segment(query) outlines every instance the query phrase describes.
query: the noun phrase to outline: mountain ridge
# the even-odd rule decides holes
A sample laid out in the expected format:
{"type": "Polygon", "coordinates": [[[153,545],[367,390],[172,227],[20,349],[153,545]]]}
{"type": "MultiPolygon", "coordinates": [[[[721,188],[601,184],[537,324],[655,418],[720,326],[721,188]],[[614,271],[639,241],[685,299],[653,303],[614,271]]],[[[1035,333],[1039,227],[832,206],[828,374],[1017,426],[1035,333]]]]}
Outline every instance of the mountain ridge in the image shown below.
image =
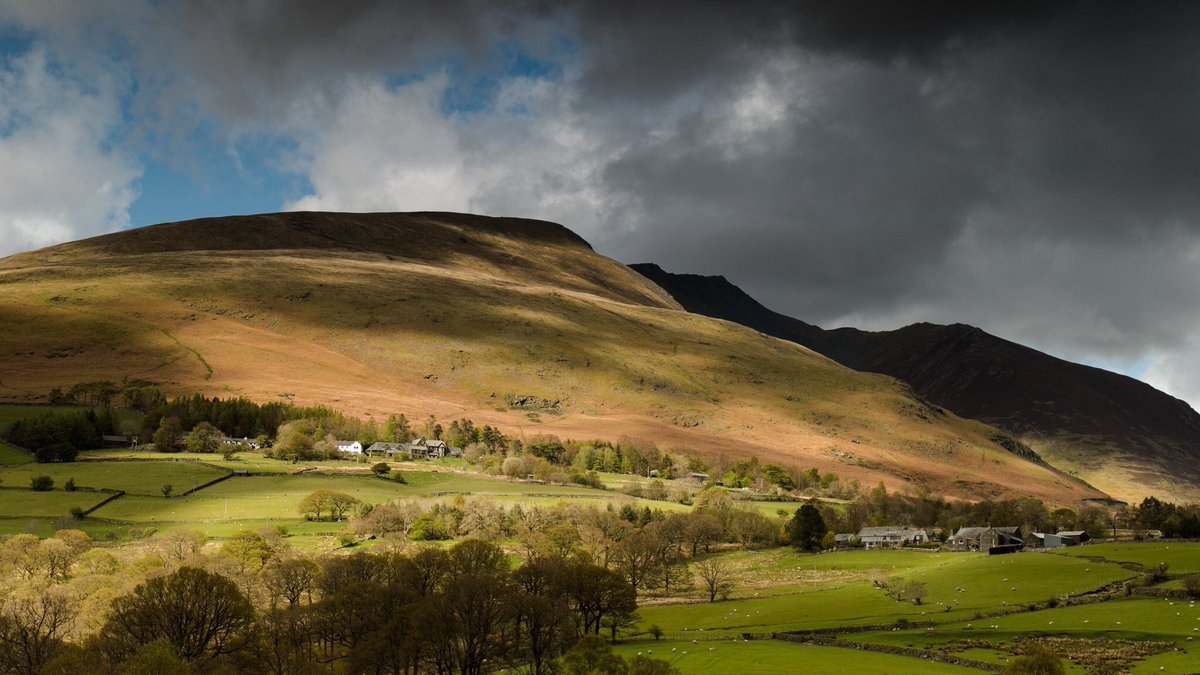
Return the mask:
{"type": "Polygon", "coordinates": [[[661,286],[690,311],[735,322],[807,346],[853,369],[890,375],[911,385],[917,394],[960,415],[991,424],[1030,443],[1047,461],[1071,470],[1102,489],[1135,499],[1150,490],[1183,499],[1197,498],[1196,480],[1200,480],[1200,416],[1186,403],[1133,378],[1065,360],[995,336],[971,325],[918,323],[889,331],[865,331],[853,328],[824,329],[770,310],[724,278],[671,273],[654,264],[635,264],[630,267],[661,286]]]}

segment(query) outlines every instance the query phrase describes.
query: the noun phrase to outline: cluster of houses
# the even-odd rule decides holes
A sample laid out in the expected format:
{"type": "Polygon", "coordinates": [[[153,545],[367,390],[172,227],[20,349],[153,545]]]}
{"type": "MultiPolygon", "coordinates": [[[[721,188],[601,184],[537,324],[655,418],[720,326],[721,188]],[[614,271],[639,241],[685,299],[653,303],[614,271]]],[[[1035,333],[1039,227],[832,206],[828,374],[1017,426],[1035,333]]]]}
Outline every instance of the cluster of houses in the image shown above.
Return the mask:
{"type": "MultiPolygon", "coordinates": [[[[404,454],[413,459],[437,459],[462,455],[462,450],[450,446],[444,441],[422,437],[408,443],[377,442],[365,449],[366,454],[374,456],[383,456],[389,458],[404,454]]],[[[356,441],[347,443],[344,448],[340,440],[337,447],[339,451],[355,454],[364,452],[362,445],[356,441]]]]}
{"type": "MultiPolygon", "coordinates": [[[[1082,545],[1091,539],[1085,531],[1064,531],[1053,534],[1032,532],[1025,536],[1019,527],[987,527],[963,527],[941,543],[950,550],[987,552],[992,555],[1016,552],[1026,548],[1057,548],[1082,545]]],[[[881,527],[864,527],[857,533],[840,533],[835,535],[836,545],[840,548],[860,546],[867,549],[893,549],[939,543],[927,530],[918,528],[885,526],[881,527]]]]}

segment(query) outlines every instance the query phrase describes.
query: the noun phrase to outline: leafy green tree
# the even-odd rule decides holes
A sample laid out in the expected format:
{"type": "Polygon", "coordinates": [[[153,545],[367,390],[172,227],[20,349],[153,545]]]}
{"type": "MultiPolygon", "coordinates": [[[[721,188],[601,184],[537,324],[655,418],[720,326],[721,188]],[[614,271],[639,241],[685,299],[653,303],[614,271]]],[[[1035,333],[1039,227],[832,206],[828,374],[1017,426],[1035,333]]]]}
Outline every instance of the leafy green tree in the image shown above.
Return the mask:
{"type": "Polygon", "coordinates": [[[375,464],[371,468],[372,472],[377,476],[383,476],[387,474],[392,470],[389,464],[385,462],[380,462],[375,464]]]}
{"type": "Polygon", "coordinates": [[[224,436],[222,432],[210,423],[202,421],[194,427],[186,442],[187,451],[195,453],[215,453],[221,446],[224,436]]]}
{"type": "Polygon", "coordinates": [[[823,518],[814,505],[810,504],[805,504],[797,510],[787,526],[787,530],[792,546],[798,550],[814,552],[820,550],[822,540],[828,530],[823,518]]]}
{"type": "Polygon", "coordinates": [[[235,534],[221,546],[221,553],[238,562],[243,571],[258,572],[274,555],[273,549],[263,536],[256,532],[247,530],[235,534]]]}
{"type": "Polygon", "coordinates": [[[601,637],[594,635],[585,635],[563,656],[562,669],[566,675],[591,675],[595,673],[603,673],[613,675],[624,675],[628,673],[628,666],[621,657],[613,654],[611,646],[601,637]]]}
{"type": "Polygon", "coordinates": [[[164,417],[160,423],[158,428],[153,435],[153,441],[158,452],[176,452],[180,449],[179,438],[182,432],[182,426],[178,418],[174,417],[164,417]]]}
{"type": "Polygon", "coordinates": [[[47,475],[39,475],[41,476],[36,476],[31,479],[31,489],[35,491],[51,491],[55,482],[53,478],[47,475]]]}

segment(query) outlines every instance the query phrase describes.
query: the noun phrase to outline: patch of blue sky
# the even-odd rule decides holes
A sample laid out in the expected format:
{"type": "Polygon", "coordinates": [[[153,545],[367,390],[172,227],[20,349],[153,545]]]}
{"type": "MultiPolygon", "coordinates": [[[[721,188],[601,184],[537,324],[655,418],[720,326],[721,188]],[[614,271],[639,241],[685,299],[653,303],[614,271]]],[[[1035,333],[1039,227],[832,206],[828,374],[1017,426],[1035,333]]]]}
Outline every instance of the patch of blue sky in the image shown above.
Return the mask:
{"type": "Polygon", "coordinates": [[[1149,355],[1136,360],[1118,359],[1096,356],[1089,356],[1080,359],[1079,362],[1090,366],[1122,374],[1143,381],[1153,364],[1153,360],[1149,355]]]}
{"type": "Polygon", "coordinates": [[[568,62],[574,55],[574,50],[570,48],[570,41],[556,41],[557,48],[549,51],[547,56],[536,56],[515,43],[510,42],[499,45],[488,58],[483,60],[489,66],[480,70],[460,61],[449,62],[445,67],[451,83],[442,101],[441,111],[444,116],[465,116],[491,109],[504,82],[514,78],[556,80],[562,78],[568,62]]]}
{"type": "Polygon", "coordinates": [[[234,147],[215,143],[204,146],[185,166],[166,160],[148,158],[143,161],[143,174],[137,185],[139,196],[130,207],[130,221],[136,227],[158,223],[221,215],[265,213],[279,211],[285,204],[313,191],[307,177],[287,170],[288,157],[295,152],[294,143],[288,139],[275,137],[242,138],[234,147]]]}

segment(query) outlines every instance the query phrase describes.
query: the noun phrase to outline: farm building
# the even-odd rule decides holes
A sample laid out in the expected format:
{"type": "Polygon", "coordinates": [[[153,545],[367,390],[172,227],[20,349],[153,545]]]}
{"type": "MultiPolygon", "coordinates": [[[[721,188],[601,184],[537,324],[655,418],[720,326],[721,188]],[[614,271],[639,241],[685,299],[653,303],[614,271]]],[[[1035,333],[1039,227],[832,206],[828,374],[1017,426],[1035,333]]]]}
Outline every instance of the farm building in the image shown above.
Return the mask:
{"type": "Polygon", "coordinates": [[[355,454],[361,454],[363,451],[363,445],[358,441],[337,440],[334,441],[336,449],[340,452],[355,454]]]}
{"type": "Polygon", "coordinates": [[[1057,548],[1077,546],[1082,544],[1090,540],[1090,536],[1084,531],[1065,531],[1054,534],[1046,533],[1034,533],[1031,543],[1034,547],[1049,548],[1057,548]]]}
{"type": "Polygon", "coordinates": [[[247,437],[241,438],[226,437],[222,438],[222,445],[243,445],[251,449],[255,450],[259,449],[258,443],[253,439],[247,437]]]}
{"type": "Polygon", "coordinates": [[[838,548],[850,548],[855,546],[857,542],[857,535],[853,533],[837,533],[835,536],[835,546],[838,548]]]}
{"type": "Polygon", "coordinates": [[[398,454],[407,452],[405,444],[388,442],[376,442],[367,448],[367,453],[371,455],[384,455],[391,457],[398,454]]]}
{"type": "Polygon", "coordinates": [[[926,530],[903,527],[863,527],[857,535],[866,549],[887,548],[899,548],[907,544],[924,544],[929,542],[930,538],[926,530]]]}
{"type": "Polygon", "coordinates": [[[438,440],[430,440],[422,437],[417,439],[412,442],[405,445],[405,450],[415,459],[423,458],[434,459],[461,454],[459,450],[448,446],[444,441],[438,440]]]}
{"type": "Polygon", "coordinates": [[[974,551],[987,552],[993,554],[1014,552],[1024,547],[1024,541],[1019,527],[961,527],[948,542],[953,550],[962,551],[974,551]]]}

